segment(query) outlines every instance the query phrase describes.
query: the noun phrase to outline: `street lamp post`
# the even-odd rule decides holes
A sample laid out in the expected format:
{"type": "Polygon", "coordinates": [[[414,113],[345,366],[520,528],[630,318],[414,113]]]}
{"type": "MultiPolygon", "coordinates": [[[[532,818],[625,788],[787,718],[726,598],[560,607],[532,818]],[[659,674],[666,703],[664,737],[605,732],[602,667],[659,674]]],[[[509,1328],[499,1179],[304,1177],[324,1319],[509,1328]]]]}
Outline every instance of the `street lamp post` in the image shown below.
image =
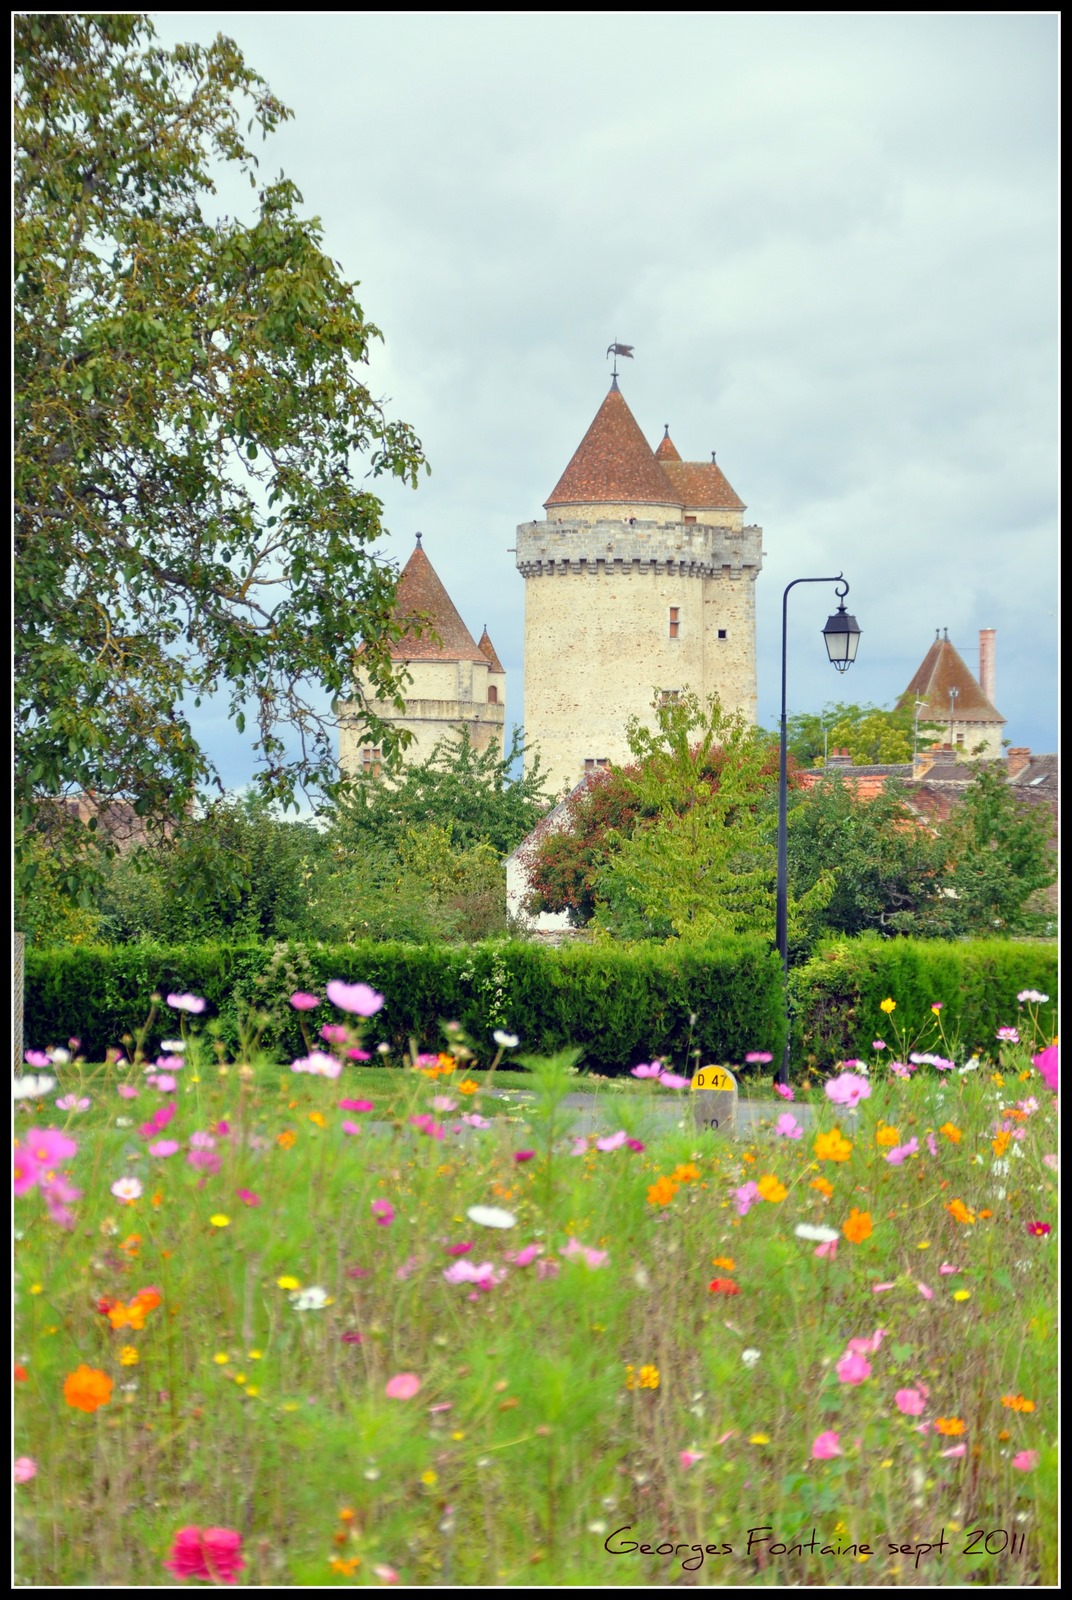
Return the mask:
{"type": "Polygon", "coordinates": [[[783,1085],[788,1083],[789,1044],[787,887],[787,707],[786,684],[787,636],[787,607],[789,591],[799,583],[834,582],[839,602],[838,611],[829,617],[823,632],[829,659],[839,672],[845,672],[855,659],[861,632],[854,616],[846,613],[844,603],[850,587],[841,574],[834,577],[795,579],[784,589],[782,615],[781,700],[779,787],[778,861],[777,870],[776,939],[783,966],[784,1006],[786,1025],[786,1037],[778,1080],[783,1085]]]}

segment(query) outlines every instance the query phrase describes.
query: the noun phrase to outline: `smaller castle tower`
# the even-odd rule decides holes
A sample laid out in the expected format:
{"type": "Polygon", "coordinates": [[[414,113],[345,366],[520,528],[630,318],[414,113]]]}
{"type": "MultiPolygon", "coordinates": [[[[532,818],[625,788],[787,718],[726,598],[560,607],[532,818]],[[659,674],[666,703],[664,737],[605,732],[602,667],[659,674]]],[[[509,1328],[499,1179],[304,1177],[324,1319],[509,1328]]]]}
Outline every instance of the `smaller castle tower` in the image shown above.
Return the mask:
{"type": "Polygon", "coordinates": [[[917,707],[920,722],[928,722],[942,728],[942,742],[948,742],[960,756],[995,760],[1002,758],[1002,732],[1007,720],[993,706],[995,630],[980,630],[980,674],[987,686],[985,692],[948,638],[948,630],[936,630],[935,638],[923,661],[898,702],[898,708],[917,707]]]}
{"type": "MultiPolygon", "coordinates": [[[[424,763],[443,737],[467,727],[475,749],[482,750],[494,742],[502,751],[505,720],[505,672],[485,627],[479,643],[474,640],[433,567],[417,534],[416,546],[400,575],[393,615],[407,630],[391,647],[392,662],[405,668],[408,679],[404,714],[387,701],[370,701],[370,710],[381,719],[412,732],[413,739],[402,757],[407,765],[424,763]]],[[[382,751],[363,736],[361,714],[350,705],[341,707],[339,761],[343,773],[378,772],[382,751]]]]}

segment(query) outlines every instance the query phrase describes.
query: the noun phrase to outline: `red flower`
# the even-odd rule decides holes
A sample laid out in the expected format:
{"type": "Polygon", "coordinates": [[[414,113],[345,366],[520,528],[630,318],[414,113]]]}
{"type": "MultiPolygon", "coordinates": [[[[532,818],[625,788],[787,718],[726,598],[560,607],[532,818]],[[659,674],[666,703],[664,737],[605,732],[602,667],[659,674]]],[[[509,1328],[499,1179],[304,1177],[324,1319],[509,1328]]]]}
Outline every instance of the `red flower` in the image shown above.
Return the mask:
{"type": "Polygon", "coordinates": [[[709,1292],[735,1295],[740,1292],[738,1284],[731,1279],[715,1278],[708,1285],[709,1292]]]}
{"type": "Polygon", "coordinates": [[[1051,1225],[1047,1223],[1039,1221],[1035,1221],[1026,1223],[1026,1228],[1028,1233],[1034,1236],[1043,1236],[1047,1234],[1051,1231],[1051,1225]]]}
{"type": "Polygon", "coordinates": [[[19,1364],[14,1364],[14,1380],[17,1382],[23,1382],[27,1381],[28,1376],[26,1368],[19,1364]]]}
{"type": "Polygon", "coordinates": [[[246,1566],[240,1555],[241,1535],[235,1531],[224,1528],[202,1528],[191,1526],[182,1529],[176,1534],[169,1559],[163,1563],[178,1579],[197,1578],[208,1582],[232,1584],[236,1582],[236,1574],[246,1566]]]}

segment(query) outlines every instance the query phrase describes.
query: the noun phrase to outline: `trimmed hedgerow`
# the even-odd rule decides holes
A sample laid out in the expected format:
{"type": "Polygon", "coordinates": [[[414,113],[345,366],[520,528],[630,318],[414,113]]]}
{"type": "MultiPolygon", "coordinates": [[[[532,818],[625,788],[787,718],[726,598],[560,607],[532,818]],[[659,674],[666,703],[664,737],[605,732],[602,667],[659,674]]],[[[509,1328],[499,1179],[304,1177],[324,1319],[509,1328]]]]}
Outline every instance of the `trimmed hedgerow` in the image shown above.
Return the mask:
{"type": "MultiPolygon", "coordinates": [[[[708,946],[578,946],[547,950],[525,942],[494,942],[466,947],[372,942],[341,947],[217,943],[168,948],[154,946],[84,947],[29,952],[26,969],[25,1038],[29,1047],[44,1048],[77,1036],[88,1059],[98,1059],[146,1022],[150,996],[189,991],[207,999],[205,1022],[215,1021],[221,1040],[234,1051],[242,1022],[251,1010],[269,1017],[263,1043],[283,1055],[305,1053],[298,1017],[287,1001],[296,988],[322,994],[329,978],[367,982],[387,997],[368,1034],[370,1046],[384,1040],[399,1052],[412,1039],[425,1050],[442,1044],[442,1023],[456,1019],[474,1039],[488,1041],[495,1028],[517,1034],[525,1051],[548,1052],[571,1044],[583,1046],[585,1068],[611,1076],[657,1054],[684,1068],[697,1049],[704,1060],[739,1064],[749,1050],[780,1051],[784,1033],[780,966],[764,940],[730,939],[708,946]]],[[[150,1050],[177,1027],[177,1015],[161,1004],[146,1043],[150,1050]]],[[[327,1004],[314,1025],[334,1012],[327,1004]]]]}
{"type": "Polygon", "coordinates": [[[862,936],[825,945],[805,964],[790,974],[794,1060],[826,1068],[848,1058],[873,1056],[873,1040],[882,1037],[892,1051],[907,1039],[915,1050],[945,1054],[942,1040],[962,1058],[976,1052],[993,1053],[997,1028],[1017,1023],[1017,993],[1030,989],[1050,997],[1038,1015],[1050,1033],[1057,1031],[1057,944],[1042,941],[982,940],[947,942],[862,936]],[[882,1000],[895,1000],[895,1011],[883,1013],[882,1000]]]}

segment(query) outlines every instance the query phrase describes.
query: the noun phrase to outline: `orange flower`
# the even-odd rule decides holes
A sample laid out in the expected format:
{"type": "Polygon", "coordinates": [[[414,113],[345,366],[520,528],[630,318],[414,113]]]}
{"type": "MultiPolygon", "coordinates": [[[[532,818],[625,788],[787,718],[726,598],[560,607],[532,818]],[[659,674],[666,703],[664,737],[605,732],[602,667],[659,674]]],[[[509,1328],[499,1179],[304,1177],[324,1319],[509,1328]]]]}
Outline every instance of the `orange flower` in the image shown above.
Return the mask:
{"type": "Polygon", "coordinates": [[[963,1420],[955,1417],[951,1418],[939,1417],[935,1420],[935,1427],[938,1432],[947,1436],[957,1436],[965,1433],[965,1424],[963,1420]]]}
{"type": "Polygon", "coordinates": [[[730,1279],[720,1278],[715,1278],[708,1285],[709,1292],[718,1294],[735,1295],[740,1293],[740,1289],[737,1283],[730,1279]]]}
{"type": "Polygon", "coordinates": [[[143,1329],[147,1308],[139,1300],[135,1299],[128,1305],[118,1302],[108,1310],[107,1314],[113,1330],[117,1330],[127,1327],[136,1330],[143,1329]]]}
{"type": "Polygon", "coordinates": [[[76,1370],[68,1375],[64,1384],[64,1396],[68,1405],[89,1413],[94,1412],[101,1406],[109,1402],[114,1385],[112,1380],[103,1372],[81,1364],[76,1370]]]}
{"type": "Polygon", "coordinates": [[[833,1193],[833,1185],[824,1178],[820,1177],[815,1179],[811,1180],[809,1186],[818,1191],[826,1198],[830,1198],[833,1193]]]}
{"type": "Polygon", "coordinates": [[[974,1213],[969,1210],[961,1200],[958,1198],[947,1204],[945,1208],[956,1221],[965,1224],[972,1224],[975,1220],[974,1213]]]}
{"type": "Polygon", "coordinates": [[[678,1185],[673,1182],[671,1178],[664,1176],[660,1176],[654,1185],[649,1187],[647,1197],[648,1203],[654,1205],[669,1205],[677,1191],[678,1185]]]}
{"type": "Polygon", "coordinates": [[[134,1298],[135,1301],[143,1306],[147,1313],[162,1304],[162,1296],[159,1290],[151,1286],[138,1291],[134,1298]]]}
{"type": "Polygon", "coordinates": [[[854,1206],[851,1210],[849,1218],[842,1224],[842,1232],[848,1241],[854,1243],[862,1242],[872,1235],[873,1228],[870,1213],[866,1211],[861,1212],[854,1206]]]}
{"type": "Polygon", "coordinates": [[[456,1091],[465,1095],[471,1095],[479,1091],[479,1085],[472,1080],[465,1079],[455,1085],[456,1091]]]}
{"type": "Polygon", "coordinates": [[[1001,1404],[1005,1407],[1020,1412],[1028,1413],[1035,1411],[1035,1404],[1021,1395],[1006,1395],[1002,1397],[1001,1404]]]}
{"type": "Polygon", "coordinates": [[[895,1146],[900,1142],[899,1129],[882,1124],[875,1134],[875,1142],[881,1146],[895,1146]]]}
{"type": "Polygon", "coordinates": [[[993,1151],[996,1157],[1000,1158],[1004,1153],[1010,1142],[1011,1135],[1008,1131],[1000,1130],[991,1141],[993,1151]]]}
{"type": "Polygon", "coordinates": [[[949,1121],[941,1126],[939,1130],[950,1142],[959,1143],[962,1137],[961,1130],[949,1121]]]}
{"type": "Polygon", "coordinates": [[[762,1199],[774,1203],[780,1202],[786,1198],[788,1192],[784,1185],[772,1174],[765,1174],[759,1180],[757,1186],[759,1195],[762,1199]]]}
{"type": "Polygon", "coordinates": [[[446,1075],[455,1071],[457,1063],[451,1055],[441,1052],[438,1056],[438,1065],[440,1072],[446,1075]]]}
{"type": "Polygon", "coordinates": [[[323,1114],[318,1111],[314,1111],[307,1114],[309,1119],[317,1126],[322,1128],[326,1127],[326,1119],[323,1114]]]}
{"type": "Polygon", "coordinates": [[[293,1130],[286,1129],[277,1136],[276,1143],[283,1149],[289,1149],[296,1143],[297,1135],[293,1130]]]}
{"type": "Polygon", "coordinates": [[[839,1129],[835,1128],[828,1133],[819,1134],[816,1138],[814,1148],[816,1156],[821,1160],[840,1162],[847,1160],[852,1150],[852,1143],[843,1137],[839,1129]]]}
{"type": "Polygon", "coordinates": [[[135,1233],[131,1233],[119,1246],[120,1250],[133,1256],[137,1255],[139,1246],[142,1242],[142,1235],[135,1233]]]}
{"type": "Polygon", "coordinates": [[[692,1180],[698,1179],[700,1175],[699,1170],[693,1163],[676,1166],[670,1180],[679,1184],[684,1184],[692,1180]]]}
{"type": "Polygon", "coordinates": [[[731,1272],[735,1271],[735,1263],[732,1257],[717,1257],[712,1259],[712,1265],[725,1271],[731,1272]]]}
{"type": "Polygon", "coordinates": [[[19,1364],[15,1364],[14,1369],[14,1381],[19,1382],[23,1382],[27,1381],[28,1377],[27,1369],[23,1366],[19,1364]]]}

